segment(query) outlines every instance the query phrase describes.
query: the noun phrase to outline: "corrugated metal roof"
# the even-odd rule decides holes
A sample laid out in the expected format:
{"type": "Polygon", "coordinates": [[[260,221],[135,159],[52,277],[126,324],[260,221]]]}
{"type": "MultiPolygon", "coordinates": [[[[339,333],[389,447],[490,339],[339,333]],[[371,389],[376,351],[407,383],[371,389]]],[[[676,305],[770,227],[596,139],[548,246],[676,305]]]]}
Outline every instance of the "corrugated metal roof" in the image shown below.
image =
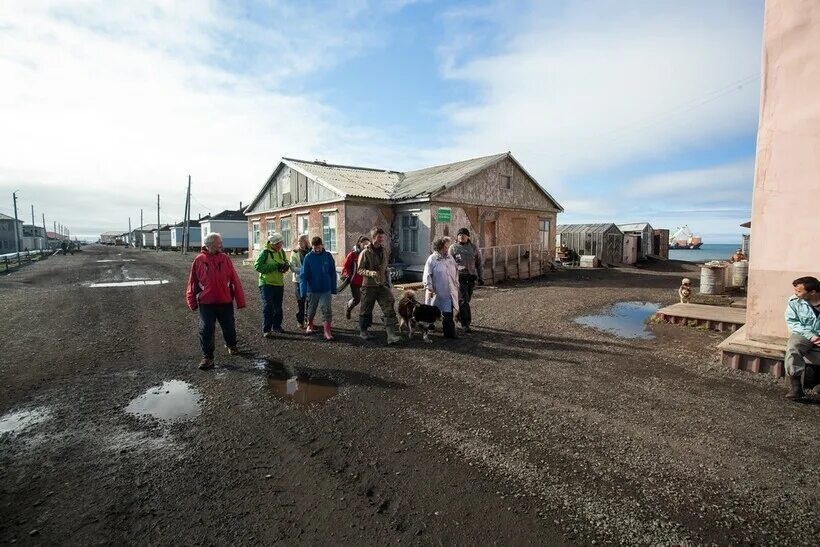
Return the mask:
{"type": "Polygon", "coordinates": [[[341,195],[381,199],[390,199],[391,194],[402,176],[400,172],[351,166],[336,165],[319,162],[312,162],[288,158],[283,158],[284,163],[308,176],[317,180],[341,195]]]}
{"type": "Polygon", "coordinates": [[[577,224],[557,225],[557,234],[572,233],[603,233],[615,228],[620,231],[614,223],[592,223],[588,224],[577,224]]]}
{"type": "Polygon", "coordinates": [[[648,228],[651,228],[651,224],[644,222],[642,223],[638,223],[618,224],[619,229],[625,232],[639,231],[643,231],[648,228]]]}
{"type": "Polygon", "coordinates": [[[240,210],[225,210],[215,215],[211,215],[201,218],[200,222],[225,220],[226,221],[232,221],[239,220],[244,221],[246,220],[246,216],[241,208],[240,210]]]}
{"type": "MultiPolygon", "coordinates": [[[[9,220],[13,221],[15,220],[14,217],[6,215],[2,213],[0,213],[0,220],[9,220]]],[[[23,222],[22,220],[18,220],[18,222],[23,222]]]]}
{"type": "Polygon", "coordinates": [[[424,196],[452,186],[471,175],[503,159],[508,154],[504,153],[477,158],[406,172],[402,180],[393,191],[392,199],[406,199],[424,196]]]}

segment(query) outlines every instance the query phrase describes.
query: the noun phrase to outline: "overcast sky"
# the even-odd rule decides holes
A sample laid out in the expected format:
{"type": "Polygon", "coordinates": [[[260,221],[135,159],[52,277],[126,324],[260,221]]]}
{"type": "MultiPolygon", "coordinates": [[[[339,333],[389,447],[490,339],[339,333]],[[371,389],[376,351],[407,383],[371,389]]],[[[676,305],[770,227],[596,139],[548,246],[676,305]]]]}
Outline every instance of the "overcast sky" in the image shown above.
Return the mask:
{"type": "Polygon", "coordinates": [[[0,212],[12,214],[11,192],[19,190],[20,215],[29,222],[33,203],[37,219],[62,222],[78,234],[94,234],[138,224],[141,207],[147,222],[156,222],[156,193],[162,194],[162,222],[181,221],[188,173],[193,176],[193,217],[245,204],[254,197],[282,156],[404,170],[510,150],[567,211],[558,222],[644,221],[671,229],[686,222],[708,242],[736,242],[750,211],[759,93],[762,0],[681,1],[428,1],[394,0],[218,2],[211,1],[7,0],[0,5],[0,212]]]}

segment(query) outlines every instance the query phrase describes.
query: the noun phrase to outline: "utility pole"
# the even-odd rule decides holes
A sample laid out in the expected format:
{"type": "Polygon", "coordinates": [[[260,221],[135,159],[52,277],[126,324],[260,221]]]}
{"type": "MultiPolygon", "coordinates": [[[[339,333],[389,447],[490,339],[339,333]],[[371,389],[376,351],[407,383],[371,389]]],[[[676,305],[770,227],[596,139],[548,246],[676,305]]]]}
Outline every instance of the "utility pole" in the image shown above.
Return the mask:
{"type": "Polygon", "coordinates": [[[46,224],[44,213],[42,215],[43,226],[44,232],[42,250],[44,250],[48,249],[48,240],[46,224]]]}
{"type": "Polygon", "coordinates": [[[157,200],[157,233],[155,243],[157,254],[160,249],[160,196],[158,193],[157,200]]]}
{"type": "Polygon", "coordinates": [[[185,254],[190,246],[190,229],[189,225],[190,213],[190,203],[191,181],[191,175],[189,175],[188,185],[186,197],[185,213],[184,218],[183,241],[183,249],[182,253],[185,254]]]}
{"type": "Polygon", "coordinates": [[[127,245],[130,249],[131,245],[132,241],[131,242],[132,236],[132,232],[130,215],[128,218],[128,225],[129,231],[128,229],[127,245]]]}
{"type": "Polygon", "coordinates": [[[18,224],[17,203],[17,199],[16,192],[13,192],[14,212],[14,216],[15,220],[14,227],[16,247],[16,251],[18,254],[18,263],[19,261],[20,243],[20,239],[18,231],[18,224]]]}
{"type": "Polygon", "coordinates": [[[143,213],[143,209],[141,209],[140,216],[140,232],[139,243],[139,247],[142,252],[143,249],[143,234],[144,226],[143,213]]]}

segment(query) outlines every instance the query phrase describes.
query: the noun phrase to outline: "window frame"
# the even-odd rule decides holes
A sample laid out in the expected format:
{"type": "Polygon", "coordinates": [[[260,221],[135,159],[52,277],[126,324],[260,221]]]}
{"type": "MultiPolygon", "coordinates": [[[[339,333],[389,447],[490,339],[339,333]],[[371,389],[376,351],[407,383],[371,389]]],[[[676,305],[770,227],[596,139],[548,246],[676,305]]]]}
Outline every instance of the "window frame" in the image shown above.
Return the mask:
{"type": "Polygon", "coordinates": [[[333,253],[337,251],[338,218],[336,212],[321,212],[321,221],[322,239],[325,249],[329,252],[333,253]],[[326,218],[328,224],[326,227],[325,222],[326,218]],[[330,221],[332,218],[332,227],[330,221]]]}
{"type": "Polygon", "coordinates": [[[400,219],[400,248],[401,252],[418,254],[419,245],[419,215],[416,213],[402,213],[400,219]],[[415,219],[411,226],[410,219],[415,219]],[[409,241],[410,245],[406,245],[409,241]]]}
{"type": "Polygon", "coordinates": [[[512,176],[505,174],[499,174],[500,185],[499,185],[501,189],[507,190],[511,189],[512,183],[512,176]],[[505,183],[506,180],[506,185],[505,183]]]}
{"type": "Polygon", "coordinates": [[[252,222],[252,243],[254,250],[259,250],[261,246],[260,244],[261,240],[261,222],[252,222]]]}
{"type": "Polygon", "coordinates": [[[285,217],[280,217],[279,222],[280,228],[280,232],[284,239],[284,244],[287,249],[291,244],[291,216],[285,217]],[[286,231],[284,225],[287,221],[287,229],[286,231]]]}
{"type": "Polygon", "coordinates": [[[310,214],[303,214],[301,215],[297,215],[297,228],[298,236],[306,235],[309,236],[310,234],[310,214]],[[304,232],[302,229],[302,219],[306,219],[305,228],[304,232]]]}

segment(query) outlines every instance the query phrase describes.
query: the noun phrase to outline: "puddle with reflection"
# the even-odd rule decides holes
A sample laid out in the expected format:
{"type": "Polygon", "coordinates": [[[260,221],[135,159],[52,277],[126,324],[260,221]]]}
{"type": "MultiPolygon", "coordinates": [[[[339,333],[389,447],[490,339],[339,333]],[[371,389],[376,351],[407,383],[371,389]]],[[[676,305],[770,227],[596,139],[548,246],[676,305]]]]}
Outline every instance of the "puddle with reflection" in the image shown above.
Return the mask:
{"type": "Polygon", "coordinates": [[[152,280],[148,279],[146,280],[134,280],[115,282],[108,282],[92,283],[88,286],[91,288],[102,288],[125,287],[168,284],[168,280],[152,280]]]}
{"type": "Polygon", "coordinates": [[[656,313],[660,306],[654,303],[646,302],[621,302],[615,304],[602,314],[577,317],[574,322],[610,333],[620,338],[631,339],[654,339],[654,335],[648,328],[646,321],[656,313]]]}
{"type": "Polygon", "coordinates": [[[133,262],[136,260],[134,259],[102,259],[95,262],[100,263],[104,263],[123,262],[133,262]]]}
{"type": "Polygon", "coordinates": [[[199,391],[186,382],[178,380],[164,381],[162,385],[151,387],[143,394],[131,401],[124,410],[128,413],[141,418],[147,416],[166,421],[178,421],[191,420],[200,415],[202,395],[199,391]]]}
{"type": "Polygon", "coordinates": [[[301,405],[309,405],[323,402],[338,394],[338,385],[328,379],[314,378],[301,374],[295,375],[288,371],[283,363],[263,358],[256,361],[255,368],[265,371],[266,381],[263,385],[275,396],[279,399],[301,405]]]}
{"type": "Polygon", "coordinates": [[[9,434],[16,434],[30,427],[48,420],[51,416],[51,412],[46,408],[33,408],[35,409],[22,410],[14,412],[10,412],[0,417],[0,435],[9,434]]]}

